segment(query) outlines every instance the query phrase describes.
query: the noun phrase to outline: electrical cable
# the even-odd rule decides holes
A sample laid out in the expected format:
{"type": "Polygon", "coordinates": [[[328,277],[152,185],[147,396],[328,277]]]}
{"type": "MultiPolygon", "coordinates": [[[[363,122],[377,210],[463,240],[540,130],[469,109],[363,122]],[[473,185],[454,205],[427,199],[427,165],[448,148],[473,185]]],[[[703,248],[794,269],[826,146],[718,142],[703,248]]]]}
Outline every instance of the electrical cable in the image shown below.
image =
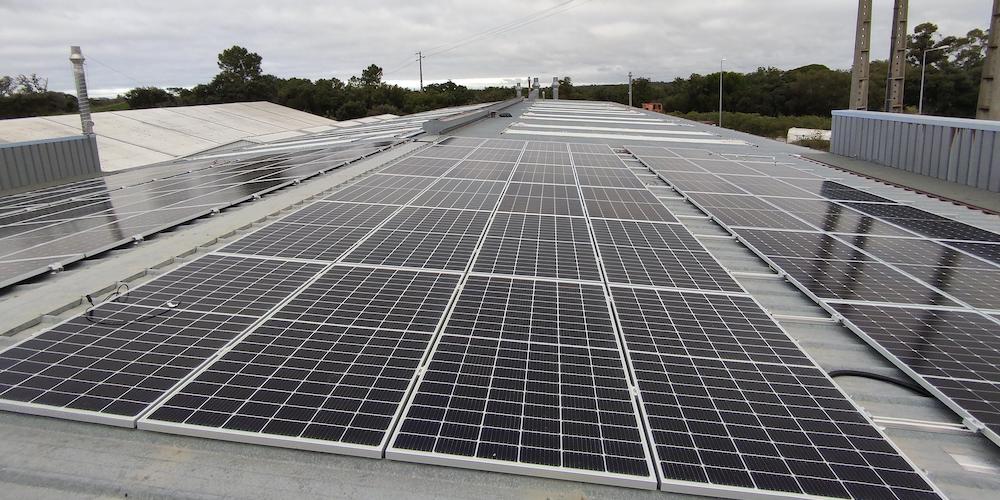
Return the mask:
{"type": "Polygon", "coordinates": [[[93,314],[95,309],[101,305],[111,302],[118,303],[127,303],[123,302],[130,292],[129,286],[125,283],[120,283],[118,287],[103,299],[95,303],[93,298],[89,293],[85,297],[90,305],[84,313],[85,318],[92,323],[99,325],[122,326],[137,322],[142,322],[151,319],[157,318],[175,309],[179,308],[181,304],[178,302],[168,302],[156,309],[163,309],[161,311],[148,313],[127,321],[112,321],[105,319],[95,319],[93,314]]]}
{"type": "Polygon", "coordinates": [[[910,390],[922,396],[930,398],[934,396],[930,392],[914,382],[876,373],[855,370],[843,369],[841,370],[833,370],[828,372],[830,377],[849,376],[872,379],[896,385],[910,390]]]}
{"type": "MultiPolygon", "coordinates": [[[[556,5],[533,13],[458,40],[433,47],[422,56],[425,58],[442,54],[459,48],[481,39],[510,32],[530,24],[567,11],[584,4],[592,0],[567,0],[556,5]]],[[[391,74],[414,65],[417,61],[412,60],[407,63],[391,70],[383,72],[383,75],[391,74]]]]}

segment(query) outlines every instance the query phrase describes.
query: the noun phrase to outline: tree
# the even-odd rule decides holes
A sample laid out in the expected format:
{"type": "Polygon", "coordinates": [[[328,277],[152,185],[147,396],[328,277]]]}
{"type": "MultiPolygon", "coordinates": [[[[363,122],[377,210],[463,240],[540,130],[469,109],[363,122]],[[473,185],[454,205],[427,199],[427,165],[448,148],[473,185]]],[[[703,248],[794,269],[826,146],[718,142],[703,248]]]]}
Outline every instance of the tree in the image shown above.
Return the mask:
{"type": "Polygon", "coordinates": [[[363,102],[357,101],[349,101],[341,106],[336,112],[336,119],[341,121],[364,117],[367,113],[367,108],[363,102]]]}
{"type": "Polygon", "coordinates": [[[13,78],[9,76],[2,76],[0,79],[0,97],[8,96],[12,95],[15,89],[14,82],[13,78]]]}
{"type": "Polygon", "coordinates": [[[130,109],[140,109],[170,106],[175,103],[176,97],[166,90],[155,87],[139,87],[130,90],[123,95],[128,104],[130,109]]]}
{"type": "Polygon", "coordinates": [[[23,94],[43,93],[47,91],[47,79],[40,78],[37,74],[32,73],[30,76],[24,75],[18,75],[16,78],[16,92],[23,94]]]}
{"type": "Polygon", "coordinates": [[[383,69],[375,64],[372,64],[362,71],[360,82],[362,86],[369,87],[373,87],[382,85],[383,69]]]}
{"type": "Polygon", "coordinates": [[[261,65],[262,61],[262,57],[257,53],[249,52],[246,48],[235,45],[221,52],[218,57],[218,66],[221,71],[220,75],[228,79],[245,82],[249,82],[261,77],[262,73],[261,65]]]}

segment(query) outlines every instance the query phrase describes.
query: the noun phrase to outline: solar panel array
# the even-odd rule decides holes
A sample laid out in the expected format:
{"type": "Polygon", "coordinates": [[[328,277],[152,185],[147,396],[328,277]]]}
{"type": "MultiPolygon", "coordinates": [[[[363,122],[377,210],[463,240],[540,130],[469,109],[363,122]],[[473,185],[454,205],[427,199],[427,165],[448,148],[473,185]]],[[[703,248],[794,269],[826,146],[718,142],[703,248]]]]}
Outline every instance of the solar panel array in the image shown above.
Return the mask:
{"type": "Polygon", "coordinates": [[[8,286],[207,215],[287,186],[378,152],[397,141],[420,132],[422,123],[436,117],[458,113],[472,107],[460,107],[407,116],[372,124],[349,127],[223,152],[210,152],[152,167],[135,169],[104,177],[0,197],[0,288],[8,286]]]}
{"type": "Polygon", "coordinates": [[[607,146],[455,137],[404,158],[226,246],[0,353],[0,406],[8,409],[213,438],[638,487],[731,496],[815,495],[842,498],[938,498],[938,493],[607,146]]]}
{"type": "Polygon", "coordinates": [[[993,368],[1000,359],[1000,316],[1000,235],[898,202],[786,165],[735,161],[719,155],[709,161],[688,150],[643,147],[636,155],[649,168],[723,226],[792,282],[996,443],[1000,444],[1000,374],[993,368]],[[691,176],[707,179],[693,185],[691,176]],[[719,182],[729,186],[719,190],[719,182]]]}

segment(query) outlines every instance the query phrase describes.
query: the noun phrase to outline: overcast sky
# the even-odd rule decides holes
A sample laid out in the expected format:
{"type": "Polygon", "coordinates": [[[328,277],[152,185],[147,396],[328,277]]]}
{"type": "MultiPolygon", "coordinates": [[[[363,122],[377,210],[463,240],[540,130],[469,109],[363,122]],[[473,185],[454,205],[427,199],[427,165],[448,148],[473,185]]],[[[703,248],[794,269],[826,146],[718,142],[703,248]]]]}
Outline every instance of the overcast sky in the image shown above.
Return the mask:
{"type": "MultiPolygon", "coordinates": [[[[750,71],[762,65],[788,69],[815,62],[842,69],[851,65],[857,2],[853,0],[577,0],[560,7],[566,0],[380,0],[272,1],[253,6],[254,2],[235,0],[106,1],[0,0],[0,74],[36,73],[49,79],[50,90],[72,89],[71,67],[67,59],[70,45],[82,45],[92,95],[104,96],[136,86],[190,86],[210,80],[218,71],[215,58],[220,51],[236,43],[262,55],[264,71],[283,77],[348,78],[373,62],[385,68],[387,81],[415,87],[418,73],[413,53],[420,50],[431,55],[424,61],[425,82],[452,80],[474,87],[537,75],[544,84],[554,76],[570,75],[576,83],[606,83],[623,81],[628,71],[658,80],[716,71],[723,56],[728,70],[750,71]],[[552,7],[537,21],[496,36],[471,37],[552,7]]],[[[959,35],[988,24],[991,0],[910,0],[910,28],[924,21],[936,22],[944,33],[959,35]]],[[[873,58],[884,58],[888,51],[892,0],[875,0],[873,31],[873,58]]]]}

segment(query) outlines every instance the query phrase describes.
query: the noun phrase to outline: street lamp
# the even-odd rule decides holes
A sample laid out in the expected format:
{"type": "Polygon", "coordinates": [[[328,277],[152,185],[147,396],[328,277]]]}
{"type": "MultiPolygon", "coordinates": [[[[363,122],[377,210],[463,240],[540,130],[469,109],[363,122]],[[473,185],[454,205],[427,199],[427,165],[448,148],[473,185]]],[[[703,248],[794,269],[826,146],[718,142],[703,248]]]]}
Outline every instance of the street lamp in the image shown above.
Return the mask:
{"type": "Polygon", "coordinates": [[[926,69],[926,57],[928,53],[943,50],[949,48],[949,45],[940,47],[929,49],[923,51],[922,62],[921,75],[920,90],[918,108],[918,115],[923,115],[922,111],[924,98],[924,88],[926,69]]]}
{"type": "Polygon", "coordinates": [[[720,69],[719,98],[719,117],[718,124],[720,128],[723,126],[723,85],[724,63],[727,60],[723,57],[720,61],[720,69]]]}

